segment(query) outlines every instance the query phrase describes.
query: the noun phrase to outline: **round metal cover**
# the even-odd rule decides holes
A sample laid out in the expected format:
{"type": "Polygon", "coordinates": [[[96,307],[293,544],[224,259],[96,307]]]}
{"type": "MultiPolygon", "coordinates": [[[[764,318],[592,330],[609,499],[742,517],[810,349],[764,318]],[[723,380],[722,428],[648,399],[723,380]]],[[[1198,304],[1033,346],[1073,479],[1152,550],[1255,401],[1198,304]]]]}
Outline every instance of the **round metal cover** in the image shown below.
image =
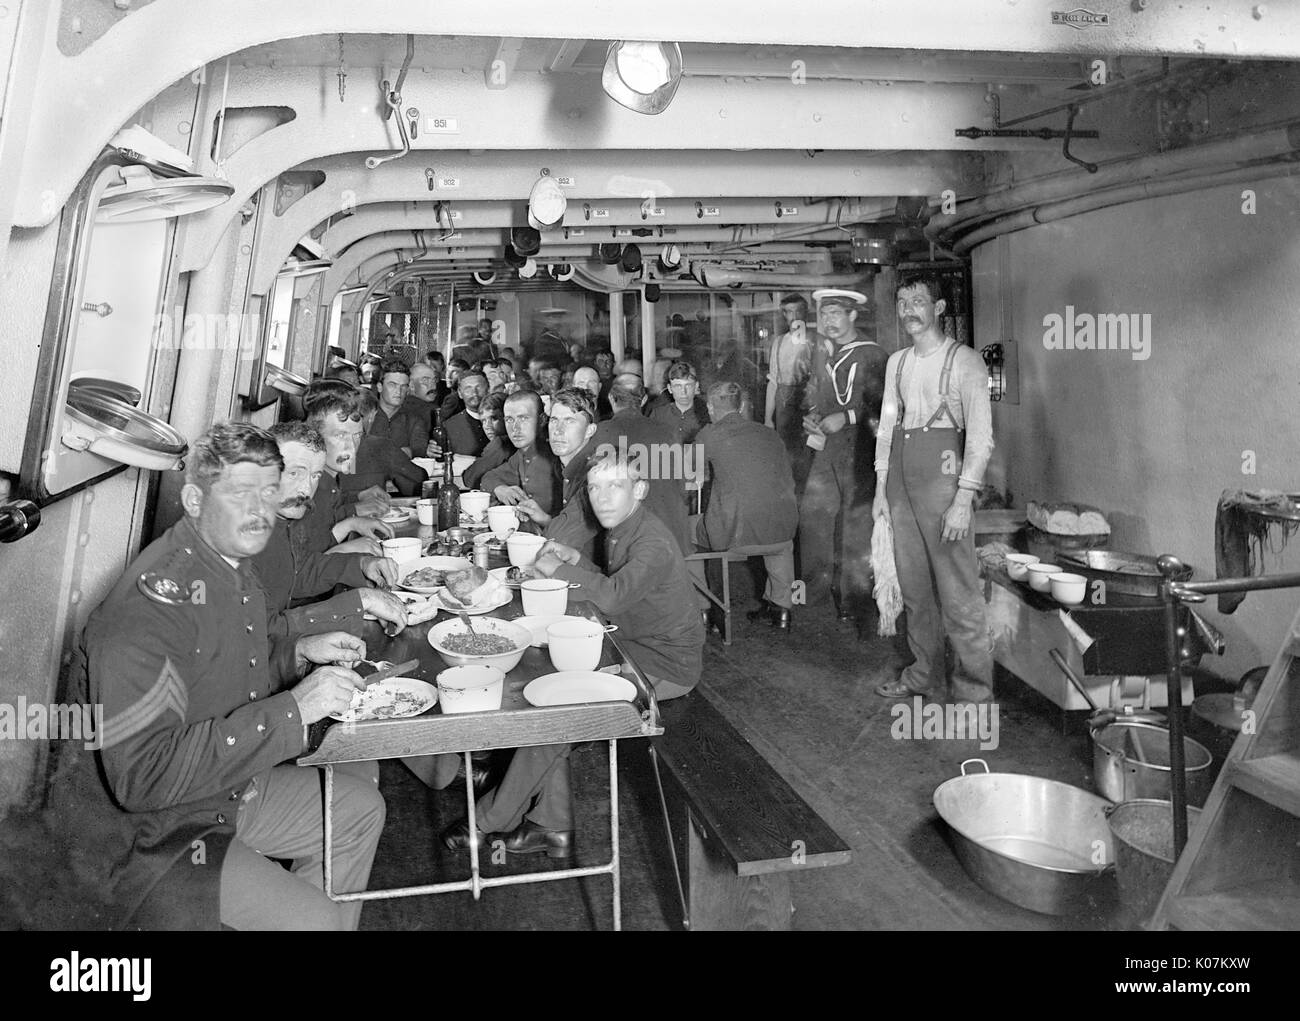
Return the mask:
{"type": "Polygon", "coordinates": [[[278,366],[268,364],[266,368],[265,385],[284,393],[295,396],[300,396],[305,394],[310,382],[293,373],[278,366]]]}
{"type": "Polygon", "coordinates": [[[142,398],[141,392],[133,386],[106,378],[86,376],[71,380],[68,388],[96,392],[121,401],[134,407],[138,407],[142,398]]]}
{"type": "Polygon", "coordinates": [[[143,166],[121,167],[122,182],[107,187],[100,198],[96,213],[96,222],[103,223],[137,222],[183,216],[211,208],[227,200],[234,192],[234,186],[228,182],[213,178],[194,176],[159,178],[143,166]]]}
{"type": "Polygon", "coordinates": [[[183,456],[188,449],[186,439],[169,424],[122,401],[99,392],[82,388],[70,388],[66,405],[67,415],[80,424],[89,427],[95,433],[129,447],[134,447],[150,454],[160,454],[175,458],[183,456]]]}

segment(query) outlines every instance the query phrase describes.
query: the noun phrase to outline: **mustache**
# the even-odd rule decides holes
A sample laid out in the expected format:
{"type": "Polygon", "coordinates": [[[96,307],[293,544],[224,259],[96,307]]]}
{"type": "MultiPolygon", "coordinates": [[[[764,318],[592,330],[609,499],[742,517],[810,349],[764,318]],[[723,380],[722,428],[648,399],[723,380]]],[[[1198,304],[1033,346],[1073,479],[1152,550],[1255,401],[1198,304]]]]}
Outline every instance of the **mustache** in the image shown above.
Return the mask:
{"type": "Polygon", "coordinates": [[[250,532],[256,529],[268,529],[272,526],[270,521],[267,517],[258,516],[245,523],[240,529],[241,532],[250,532]]]}
{"type": "Polygon", "coordinates": [[[297,496],[280,502],[281,509],[286,510],[304,507],[310,510],[314,508],[314,498],[305,496],[297,496]]]}

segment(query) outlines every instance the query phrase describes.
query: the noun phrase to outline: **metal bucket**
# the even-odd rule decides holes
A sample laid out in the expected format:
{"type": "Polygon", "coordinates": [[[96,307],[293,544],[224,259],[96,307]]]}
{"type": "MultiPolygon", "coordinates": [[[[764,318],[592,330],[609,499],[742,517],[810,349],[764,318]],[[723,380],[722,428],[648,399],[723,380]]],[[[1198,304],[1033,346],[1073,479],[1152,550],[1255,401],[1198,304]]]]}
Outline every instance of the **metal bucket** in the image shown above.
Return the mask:
{"type": "MultiPolygon", "coordinates": [[[[1169,754],[1170,735],[1168,728],[1150,723],[1120,718],[1091,733],[1094,747],[1094,782],[1099,793],[1115,803],[1146,799],[1166,799],[1171,798],[1169,754]]],[[[1184,737],[1184,753],[1188,804],[1203,805],[1213,785],[1212,756],[1204,746],[1192,739],[1184,737]]]]}
{"type": "Polygon", "coordinates": [[[934,806],[953,832],[956,855],[972,878],[990,892],[1029,910],[1056,916],[1097,908],[1098,901],[1113,897],[1111,836],[1103,814],[1107,804],[1095,795],[1063,783],[1021,774],[990,773],[983,759],[971,759],[961,763],[962,775],[940,785],[934,792],[934,806]],[[986,772],[966,774],[966,766],[979,762],[986,772]]]}
{"type": "MultiPolygon", "coordinates": [[[[1145,921],[1153,912],[1174,868],[1172,806],[1171,801],[1143,799],[1123,802],[1108,811],[1108,825],[1113,836],[1120,903],[1137,923],[1145,921]]],[[[1188,807],[1189,834],[1195,829],[1201,810],[1188,807]]]]}

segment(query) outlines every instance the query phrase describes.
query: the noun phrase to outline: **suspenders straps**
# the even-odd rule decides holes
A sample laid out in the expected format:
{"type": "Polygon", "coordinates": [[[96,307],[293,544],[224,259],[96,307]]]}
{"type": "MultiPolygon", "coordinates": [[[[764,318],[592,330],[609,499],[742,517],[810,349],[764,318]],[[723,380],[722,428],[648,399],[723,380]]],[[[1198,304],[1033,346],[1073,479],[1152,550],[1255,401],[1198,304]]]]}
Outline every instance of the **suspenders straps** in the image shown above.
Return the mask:
{"type": "MultiPolygon", "coordinates": [[[[951,422],[954,428],[958,428],[956,419],[948,408],[948,391],[952,368],[958,346],[956,342],[952,341],[945,355],[938,386],[939,406],[929,420],[925,423],[924,428],[935,427],[941,415],[946,415],[951,422]]],[[[899,408],[898,428],[902,428],[903,414],[905,410],[901,382],[903,366],[913,349],[908,348],[898,363],[895,379],[896,394],[899,408]]]]}

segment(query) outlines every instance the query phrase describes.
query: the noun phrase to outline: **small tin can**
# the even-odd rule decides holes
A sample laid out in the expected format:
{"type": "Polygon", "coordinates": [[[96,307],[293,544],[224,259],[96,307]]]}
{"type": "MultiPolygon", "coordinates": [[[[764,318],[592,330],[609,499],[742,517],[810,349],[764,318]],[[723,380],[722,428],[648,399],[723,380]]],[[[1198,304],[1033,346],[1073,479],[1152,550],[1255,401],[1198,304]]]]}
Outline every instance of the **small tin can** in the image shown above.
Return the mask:
{"type": "Polygon", "coordinates": [[[489,568],[489,550],[486,543],[479,543],[474,545],[473,552],[473,559],[476,566],[485,570],[489,568]]]}

